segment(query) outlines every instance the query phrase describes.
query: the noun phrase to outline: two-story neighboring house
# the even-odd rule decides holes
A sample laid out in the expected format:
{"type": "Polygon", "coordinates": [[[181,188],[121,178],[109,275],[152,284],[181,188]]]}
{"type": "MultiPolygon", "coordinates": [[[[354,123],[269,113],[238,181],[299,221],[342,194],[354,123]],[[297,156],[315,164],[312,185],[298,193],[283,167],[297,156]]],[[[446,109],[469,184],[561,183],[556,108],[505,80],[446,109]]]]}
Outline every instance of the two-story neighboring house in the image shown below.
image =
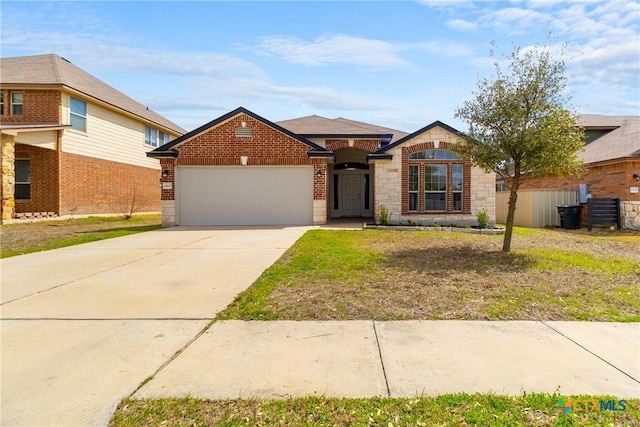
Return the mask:
{"type": "Polygon", "coordinates": [[[146,157],[145,153],[182,135],[185,130],[57,55],[43,55],[7,58],[0,59],[0,123],[2,154],[2,184],[1,207],[3,220],[24,216],[25,213],[69,214],[124,213],[134,204],[137,211],[159,211],[161,171],[157,161],[146,157]]]}

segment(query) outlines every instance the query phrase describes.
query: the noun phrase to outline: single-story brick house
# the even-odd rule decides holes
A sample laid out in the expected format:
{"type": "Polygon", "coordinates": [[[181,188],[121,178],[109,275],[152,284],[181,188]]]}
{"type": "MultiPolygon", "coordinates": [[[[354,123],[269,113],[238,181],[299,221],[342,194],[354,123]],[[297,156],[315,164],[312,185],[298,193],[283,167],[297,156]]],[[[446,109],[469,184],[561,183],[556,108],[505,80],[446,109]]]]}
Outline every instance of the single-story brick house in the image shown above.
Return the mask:
{"type": "MultiPolygon", "coordinates": [[[[521,185],[520,190],[556,190],[575,191],[578,199],[580,185],[585,184],[586,191],[584,196],[599,198],[620,198],[622,222],[624,227],[635,230],[640,230],[640,116],[615,116],[584,114],[579,117],[585,129],[585,147],[578,156],[584,161],[585,171],[581,176],[545,177],[528,179],[521,185]]],[[[587,203],[579,200],[581,207],[581,224],[587,224],[587,203]]]]}
{"type": "Polygon", "coordinates": [[[135,199],[135,209],[158,212],[160,208],[160,167],[157,161],[147,158],[146,152],[183,134],[185,130],[64,59],[56,54],[0,58],[0,127],[2,150],[2,190],[1,199],[2,221],[23,217],[76,214],[126,213],[135,199]]]}
{"type": "Polygon", "coordinates": [[[148,153],[149,157],[159,159],[162,171],[162,222],[164,226],[178,225],[258,225],[321,224],[336,218],[374,218],[383,204],[390,213],[392,223],[409,220],[422,223],[472,225],[477,223],[476,214],[486,209],[493,223],[495,216],[495,177],[471,165],[470,159],[462,159],[451,150],[460,133],[439,120],[411,134],[383,127],[341,118],[334,119],[312,116],[274,123],[244,108],[240,107],[148,153]]]}

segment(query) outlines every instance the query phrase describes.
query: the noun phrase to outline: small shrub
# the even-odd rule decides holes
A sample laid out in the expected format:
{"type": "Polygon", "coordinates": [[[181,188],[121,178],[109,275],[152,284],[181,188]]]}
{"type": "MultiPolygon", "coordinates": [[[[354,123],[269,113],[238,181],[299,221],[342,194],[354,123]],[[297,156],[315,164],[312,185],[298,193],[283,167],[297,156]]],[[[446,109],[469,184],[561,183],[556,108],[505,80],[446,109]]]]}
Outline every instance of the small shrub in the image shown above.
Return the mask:
{"type": "Polygon", "coordinates": [[[436,221],[435,220],[432,224],[432,227],[436,228],[440,228],[442,226],[436,221]]]}
{"type": "Polygon", "coordinates": [[[384,225],[388,225],[390,217],[390,213],[387,208],[383,205],[380,205],[380,206],[378,214],[378,220],[379,224],[384,225]]]}
{"type": "Polygon", "coordinates": [[[487,228],[489,220],[489,216],[485,209],[483,209],[483,210],[477,213],[477,219],[479,227],[479,228],[484,229],[482,228],[487,228]]]}

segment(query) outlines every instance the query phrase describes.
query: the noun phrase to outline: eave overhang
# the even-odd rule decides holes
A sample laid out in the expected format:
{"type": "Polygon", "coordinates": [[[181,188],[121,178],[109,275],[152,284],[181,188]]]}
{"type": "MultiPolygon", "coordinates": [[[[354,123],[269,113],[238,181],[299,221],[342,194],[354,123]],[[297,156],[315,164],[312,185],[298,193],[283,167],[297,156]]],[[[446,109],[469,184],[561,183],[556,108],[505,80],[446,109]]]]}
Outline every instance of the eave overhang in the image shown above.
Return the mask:
{"type": "Polygon", "coordinates": [[[177,158],[179,154],[180,153],[176,150],[172,149],[168,150],[160,150],[156,151],[156,150],[149,152],[146,153],[146,156],[152,158],[177,158]]]}
{"type": "Polygon", "coordinates": [[[391,160],[393,159],[393,155],[388,153],[374,153],[367,155],[367,161],[378,160],[391,160]]]}

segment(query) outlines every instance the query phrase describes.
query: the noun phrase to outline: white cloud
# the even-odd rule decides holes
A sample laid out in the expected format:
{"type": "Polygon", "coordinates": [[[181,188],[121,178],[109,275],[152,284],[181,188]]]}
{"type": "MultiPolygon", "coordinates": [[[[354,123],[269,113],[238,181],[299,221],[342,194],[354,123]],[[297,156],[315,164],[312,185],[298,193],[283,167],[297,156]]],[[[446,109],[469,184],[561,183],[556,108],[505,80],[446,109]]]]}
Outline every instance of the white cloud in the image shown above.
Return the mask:
{"type": "Polygon", "coordinates": [[[84,64],[91,64],[91,67],[109,70],[137,70],[151,73],[172,74],[196,74],[219,75],[232,72],[240,72],[246,75],[261,75],[259,68],[247,61],[231,56],[213,52],[203,53],[177,52],[156,50],[133,47],[118,40],[109,39],[99,35],[84,34],[80,36],[73,34],[54,32],[9,32],[3,31],[2,43],[4,47],[37,53],[56,53],[82,68],[84,64]]]}
{"type": "Polygon", "coordinates": [[[409,64],[399,56],[397,47],[389,42],[373,39],[362,38],[341,34],[323,35],[312,41],[305,41],[294,37],[284,36],[276,36],[261,38],[260,48],[264,51],[294,63],[313,66],[339,63],[360,65],[377,68],[384,67],[403,67],[409,64]]]}
{"type": "Polygon", "coordinates": [[[467,21],[462,19],[455,19],[451,20],[448,20],[446,23],[447,26],[455,30],[464,31],[473,31],[478,28],[478,24],[474,22],[467,21]]]}
{"type": "Polygon", "coordinates": [[[532,29],[538,29],[541,25],[545,25],[546,16],[543,14],[534,10],[511,7],[492,11],[483,15],[480,21],[481,25],[485,27],[493,27],[502,31],[508,34],[523,34],[532,29]]]}

